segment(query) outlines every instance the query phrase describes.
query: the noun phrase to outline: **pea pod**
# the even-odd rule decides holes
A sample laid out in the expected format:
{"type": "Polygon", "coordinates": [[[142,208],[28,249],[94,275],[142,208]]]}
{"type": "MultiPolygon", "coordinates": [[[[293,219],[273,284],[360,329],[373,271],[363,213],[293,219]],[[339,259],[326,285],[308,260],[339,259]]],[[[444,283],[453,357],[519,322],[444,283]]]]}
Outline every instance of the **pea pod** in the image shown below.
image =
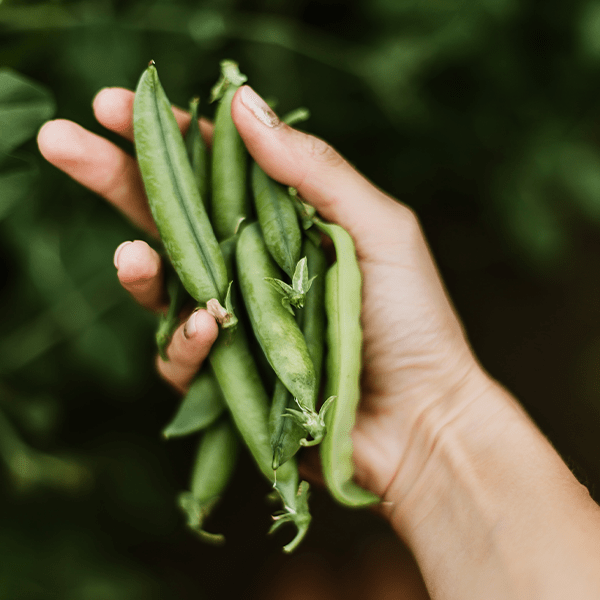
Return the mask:
{"type": "MultiPolygon", "coordinates": [[[[327,269],[326,257],[321,247],[310,240],[306,239],[303,246],[303,252],[307,258],[311,269],[310,274],[317,277],[310,291],[307,295],[304,307],[297,312],[296,318],[304,337],[315,371],[316,382],[321,382],[321,375],[324,351],[325,323],[324,298],[325,276],[327,269]]],[[[278,381],[275,388],[270,414],[271,445],[273,450],[273,468],[276,469],[298,451],[304,436],[302,429],[295,419],[286,418],[290,411],[295,409],[293,398],[282,383],[278,381]]]]}
{"type": "Polygon", "coordinates": [[[191,491],[180,493],[178,500],[179,506],[187,516],[188,526],[199,535],[205,541],[212,543],[220,544],[225,541],[223,535],[210,533],[204,531],[204,522],[209,515],[222,494],[230,479],[235,467],[239,444],[237,434],[229,419],[221,419],[205,431],[199,443],[191,479],[191,491]]]}
{"type": "Polygon", "coordinates": [[[185,141],[188,157],[201,198],[207,211],[209,210],[209,192],[210,188],[209,181],[209,155],[200,130],[198,109],[199,103],[199,98],[194,98],[190,103],[191,122],[185,137],[185,141]]]}
{"type": "Polygon", "coordinates": [[[306,237],[303,244],[303,254],[307,259],[310,278],[314,280],[310,292],[306,296],[304,307],[298,311],[297,320],[305,339],[314,368],[317,382],[321,382],[321,377],[324,353],[326,322],[324,306],[325,280],[327,269],[327,262],[325,254],[321,246],[306,237]]]}
{"type": "Polygon", "coordinates": [[[315,411],[316,400],[318,389],[313,365],[303,336],[293,316],[283,307],[278,293],[264,280],[279,275],[279,269],[271,257],[263,239],[258,222],[245,227],[240,234],[236,250],[238,277],[239,283],[253,330],[268,360],[278,377],[293,395],[301,411],[290,412],[313,438],[312,442],[304,441],[304,445],[312,445],[320,442],[326,431],[323,416],[315,411]]]}
{"type": "Polygon", "coordinates": [[[300,259],[302,241],[301,232],[293,202],[285,188],[270,178],[257,164],[253,162],[252,169],[252,186],[254,202],[258,219],[266,245],[273,259],[288,276],[292,277],[297,263],[300,259]]]}
{"type": "Polygon", "coordinates": [[[240,222],[248,217],[249,204],[246,191],[247,163],[247,150],[231,118],[231,103],[236,90],[248,79],[239,72],[236,62],[222,60],[221,65],[222,77],[213,89],[211,100],[220,99],[215,116],[212,150],[212,222],[217,238],[222,241],[235,234],[240,222]]]}
{"type": "MultiPolygon", "coordinates": [[[[300,494],[298,471],[295,461],[290,460],[278,470],[276,477],[272,467],[272,454],[269,439],[268,415],[269,411],[269,399],[266,393],[247,339],[243,323],[240,323],[234,335],[230,336],[225,332],[221,332],[209,355],[209,360],[234,423],[260,470],[267,479],[272,482],[283,503],[283,510],[277,517],[277,523],[291,522],[296,525],[297,530],[296,537],[283,549],[289,552],[299,543],[306,533],[310,519],[306,493],[300,494]]],[[[224,257],[230,273],[233,269],[234,255],[239,242],[235,236],[221,243],[224,257]]]]}
{"type": "Polygon", "coordinates": [[[134,105],[134,138],[139,166],[151,210],[163,243],[171,261],[185,288],[198,302],[205,303],[212,299],[224,302],[228,286],[226,270],[222,255],[201,199],[187,155],[184,142],[167,97],[161,85],[154,64],[150,64],[141,77],[136,90],[134,105]]]}
{"type": "Polygon", "coordinates": [[[323,473],[328,489],[338,501],[348,506],[364,506],[380,501],[377,496],[359,487],[353,480],[354,466],[352,458],[353,448],[351,436],[360,395],[360,377],[362,342],[362,333],[360,320],[361,310],[361,276],[352,239],[342,227],[314,220],[318,227],[332,239],[336,251],[337,261],[329,270],[326,277],[325,304],[328,322],[327,331],[328,350],[327,371],[327,394],[336,398],[325,416],[328,433],[320,447],[323,473]]]}
{"type": "Polygon", "coordinates": [[[204,365],[190,386],[188,391],[181,402],[180,407],[173,418],[163,431],[164,438],[184,436],[201,430],[211,425],[225,411],[225,405],[222,393],[214,375],[208,365],[204,365]]]}

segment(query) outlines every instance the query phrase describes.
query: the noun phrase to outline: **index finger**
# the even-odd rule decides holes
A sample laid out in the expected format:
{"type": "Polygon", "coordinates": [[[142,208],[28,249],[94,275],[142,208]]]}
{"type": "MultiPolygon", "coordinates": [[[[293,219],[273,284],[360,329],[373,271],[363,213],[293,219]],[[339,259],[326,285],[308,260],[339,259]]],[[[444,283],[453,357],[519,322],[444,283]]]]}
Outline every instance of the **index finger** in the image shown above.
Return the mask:
{"type": "MultiPolygon", "coordinates": [[[[122,136],[129,141],[133,141],[133,107],[135,92],[122,88],[104,88],[97,93],[92,104],[95,116],[99,123],[108,129],[122,136]]],[[[190,114],[185,110],[173,105],[173,113],[184,136],[190,124],[190,114]]],[[[205,142],[210,145],[212,140],[213,126],[207,119],[201,118],[200,123],[201,132],[205,142]]]]}

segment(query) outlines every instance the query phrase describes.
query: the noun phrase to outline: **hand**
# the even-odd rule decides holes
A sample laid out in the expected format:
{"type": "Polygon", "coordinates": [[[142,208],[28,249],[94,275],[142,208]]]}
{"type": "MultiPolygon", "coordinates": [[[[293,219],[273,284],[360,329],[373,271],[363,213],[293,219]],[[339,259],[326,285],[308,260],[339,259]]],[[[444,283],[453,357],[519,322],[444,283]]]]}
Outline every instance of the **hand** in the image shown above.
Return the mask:
{"type": "MultiPolygon", "coordinates": [[[[285,184],[290,185],[325,218],[344,227],[354,239],[363,277],[363,302],[364,356],[363,391],[354,434],[357,481],[383,498],[403,458],[413,428],[429,408],[443,401],[462,387],[485,386],[486,380],[476,363],[442,285],[414,213],[373,186],[325,142],[284,125],[250,88],[243,86],[234,99],[232,110],[234,120],[252,156],[268,174],[285,184]]],[[[133,222],[153,236],[158,235],[146,201],[135,159],[108,141],[66,120],[49,121],[38,133],[40,151],[50,162],[119,208],[133,222]]],[[[193,313],[177,330],[167,351],[170,361],[156,360],[159,373],[177,389],[184,392],[219,333],[213,318],[202,310],[193,313]]],[[[156,312],[166,309],[160,256],[143,241],[122,243],[113,257],[121,284],[143,306],[156,312]]],[[[133,92],[117,88],[101,90],[92,104],[97,119],[102,125],[132,141],[133,92]]],[[[173,109],[184,133],[190,121],[186,111],[173,109]]],[[[211,124],[201,121],[204,137],[211,139],[211,124]]]]}
{"type": "MultiPolygon", "coordinates": [[[[357,482],[389,501],[388,518],[415,555],[429,589],[436,598],[494,597],[513,598],[599,597],[600,584],[597,566],[600,544],[600,510],[514,400],[484,373],[474,357],[445,292],[414,213],[373,186],[325,142],[281,124],[272,111],[246,86],[234,96],[232,116],[252,156],[270,176],[292,187],[325,218],[344,227],[354,239],[363,277],[364,366],[361,404],[353,434],[357,482]]],[[[134,158],[107,141],[70,122],[61,120],[46,123],[38,135],[40,150],[49,161],[109,201],[149,234],[156,234],[134,158]]],[[[178,329],[169,348],[170,362],[157,361],[160,373],[177,388],[184,391],[218,335],[215,321],[204,311],[197,311],[178,329]]],[[[158,255],[143,241],[122,244],[114,255],[120,281],[140,304],[154,311],[164,310],[163,269],[158,255]]],[[[99,123],[131,140],[133,93],[120,88],[100,91],[93,104],[99,123]]],[[[190,120],[184,111],[173,109],[183,132],[190,120]]],[[[204,135],[210,138],[210,124],[201,121],[204,135]]]]}

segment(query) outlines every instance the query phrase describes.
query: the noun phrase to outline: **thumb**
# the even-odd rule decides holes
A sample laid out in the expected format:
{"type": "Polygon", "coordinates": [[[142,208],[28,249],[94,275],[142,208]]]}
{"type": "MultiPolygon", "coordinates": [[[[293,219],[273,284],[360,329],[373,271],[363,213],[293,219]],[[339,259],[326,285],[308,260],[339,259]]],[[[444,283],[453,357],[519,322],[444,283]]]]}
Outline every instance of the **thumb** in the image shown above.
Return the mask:
{"type": "Polygon", "coordinates": [[[242,86],[237,92],[232,102],[232,118],[248,150],[254,159],[269,176],[283,184],[296,188],[303,199],[316,208],[322,217],[345,228],[359,244],[383,227],[389,227],[390,212],[395,212],[401,205],[382,192],[357,171],[336,151],[321,139],[294,129],[281,122],[275,113],[250,86],[242,86]]]}

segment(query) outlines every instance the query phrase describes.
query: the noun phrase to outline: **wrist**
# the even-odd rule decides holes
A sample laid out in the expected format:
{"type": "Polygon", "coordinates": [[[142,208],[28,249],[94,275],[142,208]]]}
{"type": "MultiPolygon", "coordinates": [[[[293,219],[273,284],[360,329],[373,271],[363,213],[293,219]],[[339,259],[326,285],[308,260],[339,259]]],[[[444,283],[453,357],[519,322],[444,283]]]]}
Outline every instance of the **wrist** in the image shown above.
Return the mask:
{"type": "Polygon", "coordinates": [[[461,389],[428,409],[418,419],[405,457],[384,498],[384,509],[394,529],[406,542],[416,556],[430,591],[443,587],[451,593],[439,597],[555,598],[561,597],[561,588],[580,586],[583,598],[591,590],[598,593],[600,582],[595,572],[599,556],[600,532],[599,511],[584,487],[579,484],[549,443],[514,399],[501,387],[481,371],[461,389]]]}

